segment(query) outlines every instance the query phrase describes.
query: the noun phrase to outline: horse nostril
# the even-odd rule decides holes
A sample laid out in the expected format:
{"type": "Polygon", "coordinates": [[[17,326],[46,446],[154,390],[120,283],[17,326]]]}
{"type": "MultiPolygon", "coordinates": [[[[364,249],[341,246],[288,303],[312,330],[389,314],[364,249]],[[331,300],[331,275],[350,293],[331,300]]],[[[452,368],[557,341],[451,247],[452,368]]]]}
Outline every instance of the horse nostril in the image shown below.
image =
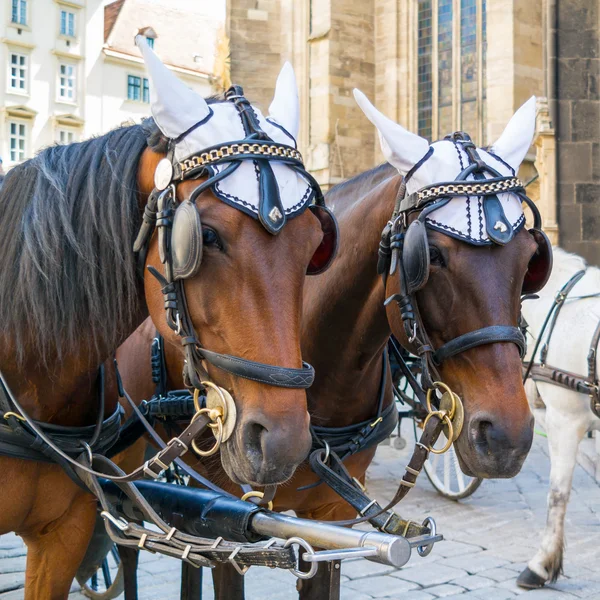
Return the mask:
{"type": "Polygon", "coordinates": [[[488,419],[482,418],[483,419],[478,419],[474,425],[474,441],[480,452],[484,454],[493,454],[505,447],[506,447],[506,435],[488,419]]]}
{"type": "Polygon", "coordinates": [[[255,421],[252,421],[245,424],[243,435],[243,443],[245,448],[250,451],[262,454],[262,436],[268,431],[267,428],[260,423],[255,421]]]}

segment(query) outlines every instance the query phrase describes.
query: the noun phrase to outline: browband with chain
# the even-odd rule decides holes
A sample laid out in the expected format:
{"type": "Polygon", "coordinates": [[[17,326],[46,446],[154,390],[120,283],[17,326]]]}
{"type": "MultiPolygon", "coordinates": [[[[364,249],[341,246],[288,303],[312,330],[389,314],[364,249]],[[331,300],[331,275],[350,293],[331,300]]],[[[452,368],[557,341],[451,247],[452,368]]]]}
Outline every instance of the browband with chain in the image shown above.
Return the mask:
{"type": "Polygon", "coordinates": [[[257,157],[268,157],[272,159],[295,162],[300,167],[304,167],[301,153],[293,147],[276,142],[262,143],[252,143],[241,141],[210,148],[198,154],[193,155],[180,161],[174,165],[174,179],[183,179],[191,175],[195,170],[204,168],[209,165],[236,160],[251,159],[257,157]]]}
{"type": "Polygon", "coordinates": [[[421,189],[405,197],[400,206],[400,212],[420,207],[441,197],[470,196],[488,196],[495,195],[499,193],[516,192],[524,192],[524,187],[522,181],[516,177],[499,177],[491,179],[465,182],[456,182],[439,183],[421,188],[421,189]]]}

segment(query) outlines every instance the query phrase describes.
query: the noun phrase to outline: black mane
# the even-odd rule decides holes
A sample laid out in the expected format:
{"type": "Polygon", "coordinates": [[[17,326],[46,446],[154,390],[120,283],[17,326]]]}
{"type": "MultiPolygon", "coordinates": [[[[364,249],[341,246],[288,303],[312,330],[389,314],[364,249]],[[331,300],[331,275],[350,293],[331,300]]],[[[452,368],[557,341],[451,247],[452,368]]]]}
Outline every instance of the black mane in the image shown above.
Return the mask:
{"type": "Polygon", "coordinates": [[[0,313],[2,323],[1,340],[16,349],[18,359],[24,359],[25,343],[35,343],[35,352],[43,358],[56,354],[58,358],[84,345],[93,349],[114,348],[126,333],[139,303],[140,284],[132,247],[140,222],[137,174],[140,156],[148,144],[147,135],[158,135],[155,124],[149,120],[142,125],[126,126],[81,143],[52,146],[8,172],[0,188],[0,313]]]}

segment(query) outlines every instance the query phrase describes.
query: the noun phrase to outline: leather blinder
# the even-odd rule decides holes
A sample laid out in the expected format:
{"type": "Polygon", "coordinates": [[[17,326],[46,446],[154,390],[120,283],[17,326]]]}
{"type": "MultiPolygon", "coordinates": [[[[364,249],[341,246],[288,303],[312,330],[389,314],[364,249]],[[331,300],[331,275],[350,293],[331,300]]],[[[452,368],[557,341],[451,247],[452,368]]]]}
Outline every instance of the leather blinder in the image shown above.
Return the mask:
{"type": "Polygon", "coordinates": [[[173,276],[174,280],[190,278],[198,272],[201,264],[202,256],[202,229],[200,215],[195,205],[188,200],[184,200],[177,209],[173,218],[171,241],[173,276]]]}
{"type": "Polygon", "coordinates": [[[407,229],[404,239],[402,257],[402,262],[405,274],[408,294],[411,294],[423,288],[427,282],[429,274],[430,257],[429,248],[425,223],[417,218],[407,229]]]}

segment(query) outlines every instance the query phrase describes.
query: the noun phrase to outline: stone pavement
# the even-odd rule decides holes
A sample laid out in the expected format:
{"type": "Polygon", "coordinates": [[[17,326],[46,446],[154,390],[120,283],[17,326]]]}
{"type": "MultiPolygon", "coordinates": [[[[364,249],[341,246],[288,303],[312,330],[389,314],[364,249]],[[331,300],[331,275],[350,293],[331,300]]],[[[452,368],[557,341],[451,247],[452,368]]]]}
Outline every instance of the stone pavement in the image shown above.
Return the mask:
{"type": "MultiPolygon", "coordinates": [[[[431,514],[435,519],[446,540],[436,545],[431,555],[423,560],[415,552],[407,565],[399,570],[364,560],[346,562],[342,568],[342,600],[367,600],[375,598],[398,598],[404,600],[432,600],[436,598],[470,600],[505,600],[523,593],[515,584],[516,577],[536,550],[545,521],[549,466],[546,439],[537,435],[531,452],[521,473],[513,480],[485,481],[472,497],[457,503],[438,496],[424,475],[402,504],[401,514],[414,520],[421,520],[431,514]]],[[[545,589],[526,592],[529,600],[586,598],[600,600],[600,487],[579,465],[575,472],[572,496],[567,515],[567,544],[565,560],[565,576],[545,589]]],[[[140,600],[177,600],[179,596],[179,564],[174,560],[143,553],[140,570],[140,600]]],[[[0,537],[0,600],[22,600],[23,573],[25,562],[25,552],[19,538],[11,535],[0,537]]],[[[392,496],[410,448],[399,451],[390,446],[380,447],[369,473],[368,486],[371,493],[383,500],[392,496]]],[[[247,600],[286,600],[295,598],[295,580],[289,573],[252,568],[246,577],[247,600]]],[[[211,600],[210,575],[206,572],[204,599],[211,600]]],[[[412,441],[412,425],[405,421],[402,433],[412,441]]],[[[84,596],[74,586],[69,600],[83,600],[84,596]]]]}

